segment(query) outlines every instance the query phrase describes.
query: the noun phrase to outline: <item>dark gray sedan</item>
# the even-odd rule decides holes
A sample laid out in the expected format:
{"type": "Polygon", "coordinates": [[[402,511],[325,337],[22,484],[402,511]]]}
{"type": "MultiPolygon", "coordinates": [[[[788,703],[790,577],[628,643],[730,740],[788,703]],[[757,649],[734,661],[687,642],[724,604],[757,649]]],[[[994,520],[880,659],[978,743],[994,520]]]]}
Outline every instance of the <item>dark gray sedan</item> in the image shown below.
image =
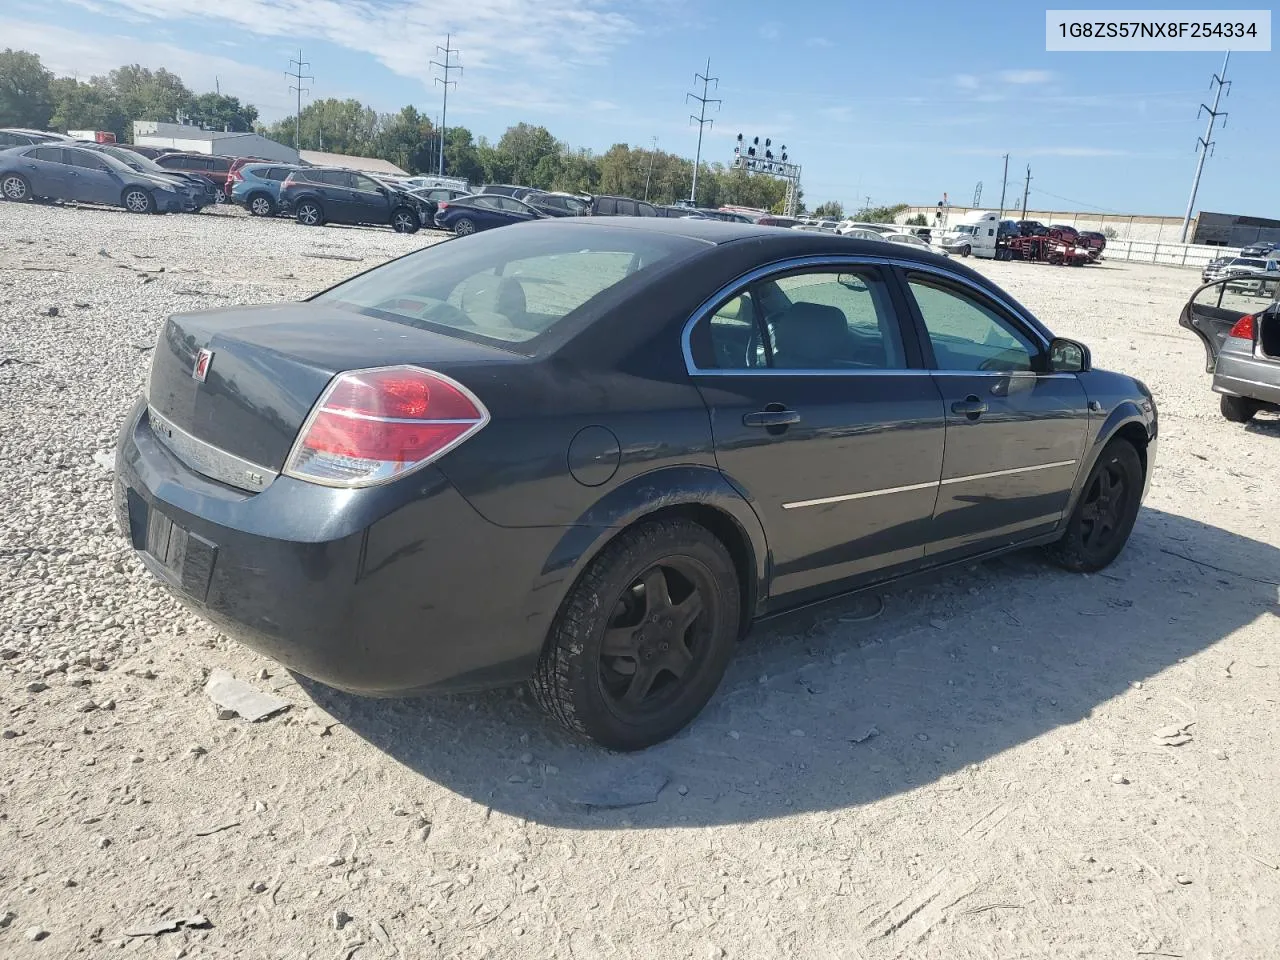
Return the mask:
{"type": "Polygon", "coordinates": [[[1131,532],[1156,459],[1157,415],[1149,390],[1134,378],[1093,368],[1085,346],[1056,336],[982,275],[914,247],[717,221],[629,217],[579,217],[534,221],[437,244],[357,276],[305,302],[172,315],[159,333],[147,390],[124,422],[117,453],[115,499],[121,527],[147,568],[220,629],[305,675],[372,696],[531,682],[538,701],[567,728],[616,749],[637,749],[674,735],[711,699],[739,639],[755,619],[922,571],[1039,544],[1070,571],[1098,571],[1117,557],[1131,532]]]}
{"type": "Polygon", "coordinates": [[[115,158],[103,153],[70,145],[48,143],[0,151],[0,198],[11,201],[25,201],[39,198],[101,204],[123,207],[133,213],[181,212],[194,206],[194,196],[172,181],[138,172],[115,158]]]}

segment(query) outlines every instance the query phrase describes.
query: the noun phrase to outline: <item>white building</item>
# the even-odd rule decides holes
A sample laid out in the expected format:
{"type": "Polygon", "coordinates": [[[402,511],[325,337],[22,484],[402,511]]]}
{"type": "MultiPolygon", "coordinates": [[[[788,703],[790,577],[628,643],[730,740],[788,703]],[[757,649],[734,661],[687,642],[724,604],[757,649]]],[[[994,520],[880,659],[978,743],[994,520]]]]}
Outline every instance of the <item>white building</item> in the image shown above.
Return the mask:
{"type": "Polygon", "coordinates": [[[166,122],[133,121],[133,142],[138,145],[156,148],[165,148],[216,156],[239,157],[257,157],[267,160],[290,163],[298,162],[298,151],[255,133],[205,130],[194,126],[166,122]]]}

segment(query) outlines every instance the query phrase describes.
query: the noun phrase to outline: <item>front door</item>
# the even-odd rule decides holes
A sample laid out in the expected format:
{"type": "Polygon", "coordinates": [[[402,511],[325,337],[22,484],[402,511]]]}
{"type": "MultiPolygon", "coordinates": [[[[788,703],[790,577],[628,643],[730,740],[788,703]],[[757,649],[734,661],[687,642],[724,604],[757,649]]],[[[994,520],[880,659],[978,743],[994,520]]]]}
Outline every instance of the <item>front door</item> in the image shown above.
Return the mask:
{"type": "Polygon", "coordinates": [[[993,299],[966,284],[931,273],[908,271],[905,279],[916,310],[926,356],[935,366],[933,377],[943,401],[946,419],[946,451],[928,555],[939,557],[1018,542],[1052,530],[1063,516],[1083,453],[1089,418],[1087,395],[1075,374],[1048,373],[1048,347],[1042,336],[993,299]]]}
{"type": "Polygon", "coordinates": [[[921,369],[914,334],[905,337],[899,319],[902,304],[883,268],[853,261],[782,271],[741,287],[693,326],[690,336],[691,371],[709,409],[718,465],[751,502],[764,526],[772,555],[772,597],[804,591],[830,592],[886,568],[922,559],[942,468],[944,419],[940,397],[927,371],[921,369]]]}
{"type": "Polygon", "coordinates": [[[123,180],[112,171],[102,156],[88,150],[64,148],[64,154],[71,163],[70,174],[74,199],[85,202],[105,204],[119,204],[123,190],[123,180]]]}
{"type": "Polygon", "coordinates": [[[390,222],[390,203],[385,188],[368,176],[356,173],[352,175],[351,208],[352,222],[374,224],[385,224],[390,222]]]}

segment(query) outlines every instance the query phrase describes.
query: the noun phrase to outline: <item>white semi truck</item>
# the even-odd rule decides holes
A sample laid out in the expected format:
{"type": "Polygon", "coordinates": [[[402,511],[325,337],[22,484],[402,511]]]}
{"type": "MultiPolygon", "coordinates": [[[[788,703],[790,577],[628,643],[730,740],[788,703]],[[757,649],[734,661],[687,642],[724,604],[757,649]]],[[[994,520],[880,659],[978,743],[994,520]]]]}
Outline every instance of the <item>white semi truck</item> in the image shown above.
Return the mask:
{"type": "Polygon", "coordinates": [[[964,214],[954,225],[950,226],[937,242],[947,252],[966,257],[971,254],[978,257],[993,259],[998,256],[1000,219],[996,213],[975,210],[964,214]]]}

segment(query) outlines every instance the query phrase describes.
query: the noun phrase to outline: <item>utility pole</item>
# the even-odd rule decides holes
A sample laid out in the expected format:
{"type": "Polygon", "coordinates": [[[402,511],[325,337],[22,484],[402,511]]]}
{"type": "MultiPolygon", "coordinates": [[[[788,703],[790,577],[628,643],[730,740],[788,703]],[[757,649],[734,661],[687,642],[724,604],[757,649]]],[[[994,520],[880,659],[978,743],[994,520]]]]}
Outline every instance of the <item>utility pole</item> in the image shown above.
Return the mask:
{"type": "Polygon", "coordinates": [[[304,74],[303,70],[310,67],[309,62],[303,60],[301,49],[298,58],[290,60],[292,72],[286,72],[286,75],[292,77],[295,82],[289,89],[297,93],[297,107],[295,117],[295,150],[300,151],[301,147],[300,129],[301,113],[301,100],[304,93],[308,93],[309,89],[302,86],[302,80],[314,80],[313,76],[304,74]]]}
{"type": "Polygon", "coordinates": [[[1005,208],[1006,192],[1007,186],[1009,153],[1004,156],[1004,172],[1002,178],[1002,187],[999,218],[997,219],[1003,220],[1003,215],[1005,208]]]}
{"type": "Polygon", "coordinates": [[[647,203],[649,196],[650,184],[658,140],[657,135],[651,137],[651,148],[645,187],[644,199],[647,203]]]}
{"type": "Polygon", "coordinates": [[[692,93],[687,93],[686,104],[691,100],[700,104],[700,114],[696,117],[690,115],[690,120],[698,124],[698,141],[694,167],[690,201],[696,204],[696,191],[702,139],[704,127],[708,124],[713,124],[715,120],[706,118],[706,109],[708,104],[714,104],[718,110],[722,101],[718,99],[712,99],[707,96],[709,84],[714,83],[718,90],[718,78],[709,76],[709,58],[707,59],[706,74],[695,74],[695,84],[701,79],[703,86],[702,97],[692,93]]]}
{"type": "Polygon", "coordinates": [[[1027,212],[1027,205],[1029,193],[1029,183],[1032,178],[1030,165],[1028,163],[1024,191],[1024,195],[1022,205],[1022,219],[1026,220],[1027,212]]]}
{"type": "Polygon", "coordinates": [[[437,54],[444,54],[444,62],[430,61],[431,65],[441,68],[444,74],[444,78],[434,77],[434,82],[443,85],[443,102],[441,119],[438,175],[443,177],[444,167],[445,124],[447,124],[447,105],[448,91],[451,84],[456,86],[458,82],[449,79],[450,71],[456,70],[461,74],[463,67],[453,62],[452,57],[460,51],[451,47],[451,34],[447,34],[446,45],[443,47],[437,46],[437,54]]]}
{"type": "Polygon", "coordinates": [[[1212,137],[1216,119],[1220,115],[1226,117],[1226,112],[1217,110],[1224,87],[1229,95],[1230,81],[1225,80],[1226,72],[1229,59],[1229,50],[1225,55],[1221,74],[1215,74],[1211,81],[1211,86],[1216,86],[1212,109],[1202,103],[1197,114],[1197,120],[1202,111],[1207,111],[1209,119],[1205,136],[1198,139],[1197,147],[1199,155],[1190,196],[1182,227],[1180,242],[1186,243],[1189,225],[1206,157],[1212,151],[1214,144],[1212,137]]]}

